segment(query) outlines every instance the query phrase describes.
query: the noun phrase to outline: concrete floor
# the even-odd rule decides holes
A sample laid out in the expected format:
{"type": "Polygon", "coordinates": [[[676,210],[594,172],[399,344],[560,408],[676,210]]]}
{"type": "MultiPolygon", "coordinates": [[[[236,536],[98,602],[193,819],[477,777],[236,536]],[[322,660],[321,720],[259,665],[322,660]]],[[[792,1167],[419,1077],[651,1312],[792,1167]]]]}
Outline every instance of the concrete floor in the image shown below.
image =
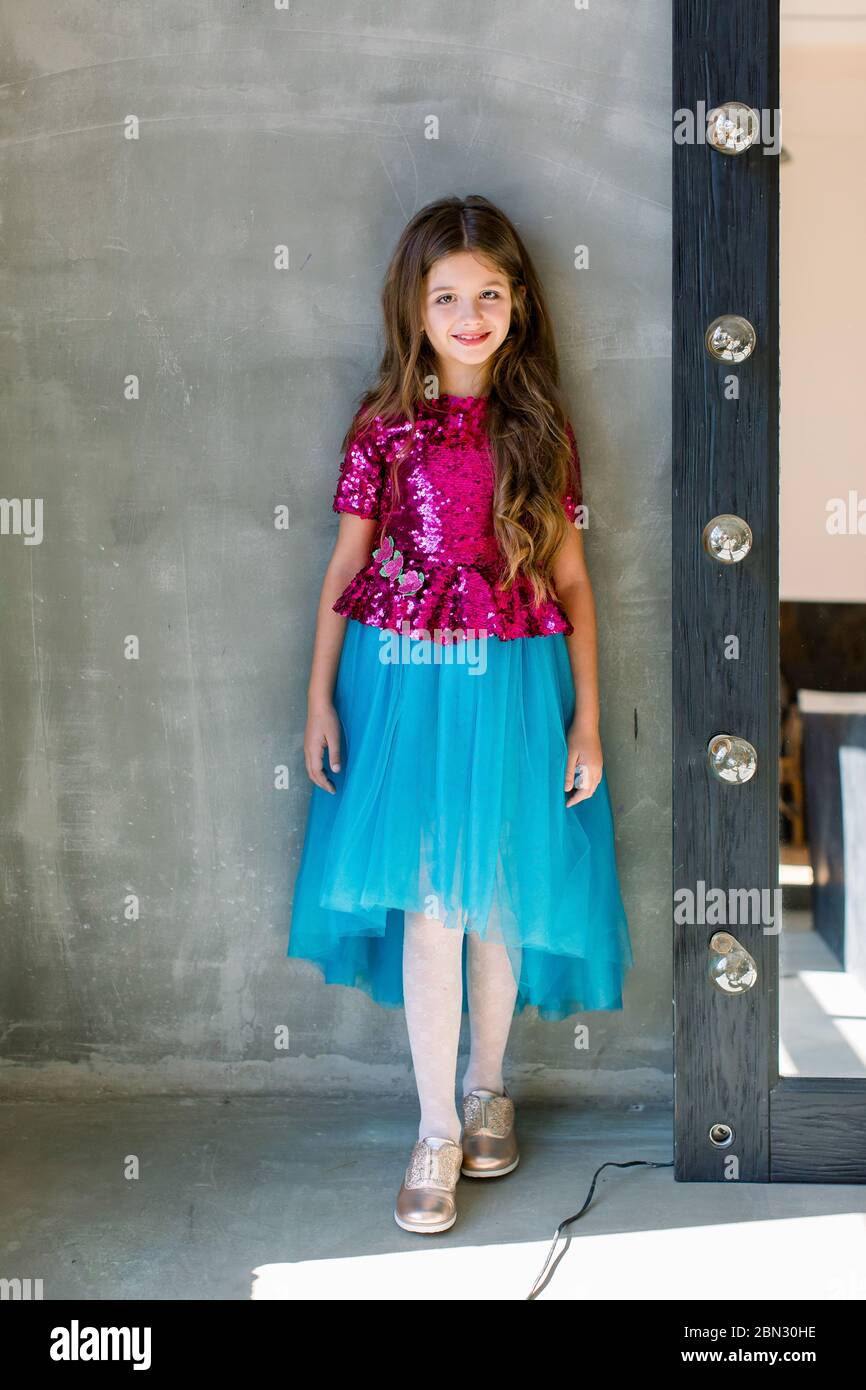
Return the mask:
{"type": "Polygon", "coordinates": [[[780,937],[779,1020],[780,1040],[779,1064],[782,1075],[841,1077],[866,1077],[866,990],[855,975],[845,970],[837,957],[813,928],[811,912],[786,910],[783,915],[783,930],[780,937]]]}
{"type": "MultiPolygon", "coordinates": [[[[606,1160],[671,1160],[671,1110],[664,1106],[596,1108],[522,1102],[517,1094],[521,1163],[513,1173],[496,1181],[460,1180],[458,1221],[448,1233],[424,1237],[401,1231],[392,1219],[393,1202],[416,1131],[416,1111],[402,1102],[292,1100],[284,1097],[179,1098],[149,1097],[118,1101],[0,1103],[0,1277],[43,1279],[44,1299],[525,1299],[546,1257],[557,1223],[582,1207],[594,1170],[606,1160]],[[141,1176],[131,1181],[124,1173],[135,1159],[141,1176]]],[[[866,1298],[866,1186],[676,1184],[671,1169],[605,1169],[591,1208],[572,1228],[572,1241],[542,1299],[718,1298],[720,1270],[739,1298],[866,1298]]]]}

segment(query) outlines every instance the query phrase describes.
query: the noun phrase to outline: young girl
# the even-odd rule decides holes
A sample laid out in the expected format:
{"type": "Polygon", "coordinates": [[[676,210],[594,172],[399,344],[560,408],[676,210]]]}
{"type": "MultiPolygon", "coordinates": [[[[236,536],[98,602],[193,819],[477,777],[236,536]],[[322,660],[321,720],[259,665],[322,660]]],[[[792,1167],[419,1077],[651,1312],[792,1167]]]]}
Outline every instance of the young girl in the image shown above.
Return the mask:
{"type": "Polygon", "coordinates": [[[532,1004],[543,1019],[562,1020],[579,1011],[621,1009],[622,979],[634,960],[617,877],[612,813],[600,742],[595,612],[582,541],[581,471],[575,437],[560,395],[555,341],[541,286],[523,242],[505,215],[484,197],[444,198],[423,208],[406,226],[389,266],[383,292],[385,347],[379,373],[347,432],[333,509],[342,515],[322,589],[309,687],[304,761],[314,786],[294,897],[288,955],[315,961],[327,982],[359,987],[384,1006],[404,1006],[421,1110],[419,1127],[393,1215],[402,1228],[430,1234],[454,1225],[458,1176],[496,1177],[518,1165],[513,1102],[503,1082],[503,1058],[513,1016],[532,1004]],[[462,1012],[469,1013],[471,1051],[458,1114],[454,1089],[462,1012]]]}

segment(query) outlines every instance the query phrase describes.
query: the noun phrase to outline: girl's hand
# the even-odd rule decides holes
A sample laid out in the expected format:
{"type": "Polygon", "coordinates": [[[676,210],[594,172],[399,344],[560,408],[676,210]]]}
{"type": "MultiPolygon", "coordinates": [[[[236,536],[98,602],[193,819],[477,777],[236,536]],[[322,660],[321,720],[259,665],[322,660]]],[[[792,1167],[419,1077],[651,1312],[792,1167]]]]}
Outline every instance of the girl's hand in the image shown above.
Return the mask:
{"type": "Polygon", "coordinates": [[[601,780],[603,764],[602,750],[597,723],[585,724],[575,721],[570,727],[568,734],[568,756],[564,789],[568,797],[566,808],[592,796],[601,780]],[[579,763],[584,768],[579,786],[575,788],[575,774],[579,763]]]}
{"type": "Polygon", "coordinates": [[[340,722],[335,708],[331,700],[309,707],[304,740],[304,755],[307,772],[314,784],[331,793],[335,793],[335,786],[325,775],[323,769],[325,747],[327,747],[330,764],[334,771],[340,771],[340,722]]]}

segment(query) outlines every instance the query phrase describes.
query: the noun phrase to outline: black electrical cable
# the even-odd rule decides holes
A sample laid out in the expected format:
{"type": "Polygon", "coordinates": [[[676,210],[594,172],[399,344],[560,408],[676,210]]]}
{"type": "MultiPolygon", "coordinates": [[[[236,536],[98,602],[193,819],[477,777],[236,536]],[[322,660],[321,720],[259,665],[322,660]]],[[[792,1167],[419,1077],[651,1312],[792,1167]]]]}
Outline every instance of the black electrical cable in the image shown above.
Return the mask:
{"type": "Polygon", "coordinates": [[[578,1212],[560,1222],[556,1229],[551,1247],[544,1264],[530,1292],[527,1296],[527,1301],[534,1300],[548,1285],[559,1263],[569,1247],[572,1237],[568,1234],[566,1241],[553,1264],[550,1263],[557,1241],[564,1229],[582,1216],[591,1203],[598,1176],[606,1167],[628,1168],[634,1166],[647,1166],[653,1168],[664,1168],[674,1166],[673,1161],[662,1163],[645,1160],[632,1160],[624,1162],[607,1161],[598,1168],[593,1176],[590,1188],[586,1200],[578,1212]]]}

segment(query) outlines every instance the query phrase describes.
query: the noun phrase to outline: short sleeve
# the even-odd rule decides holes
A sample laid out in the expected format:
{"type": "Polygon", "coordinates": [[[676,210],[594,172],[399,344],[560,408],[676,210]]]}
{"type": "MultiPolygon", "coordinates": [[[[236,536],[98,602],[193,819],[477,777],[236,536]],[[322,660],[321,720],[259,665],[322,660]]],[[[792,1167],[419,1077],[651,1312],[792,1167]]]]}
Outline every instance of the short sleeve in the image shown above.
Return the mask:
{"type": "Polygon", "coordinates": [[[571,480],[562,501],[569,522],[574,522],[578,506],[582,504],[583,499],[581,469],[579,456],[574,432],[570,422],[566,422],[566,429],[571,447],[571,480]]]}
{"type": "Polygon", "coordinates": [[[381,496],[385,477],[385,459],[378,437],[379,422],[378,417],[364,428],[353,430],[340,467],[339,478],[332,506],[333,511],[351,513],[366,519],[378,519],[381,496]]]}

